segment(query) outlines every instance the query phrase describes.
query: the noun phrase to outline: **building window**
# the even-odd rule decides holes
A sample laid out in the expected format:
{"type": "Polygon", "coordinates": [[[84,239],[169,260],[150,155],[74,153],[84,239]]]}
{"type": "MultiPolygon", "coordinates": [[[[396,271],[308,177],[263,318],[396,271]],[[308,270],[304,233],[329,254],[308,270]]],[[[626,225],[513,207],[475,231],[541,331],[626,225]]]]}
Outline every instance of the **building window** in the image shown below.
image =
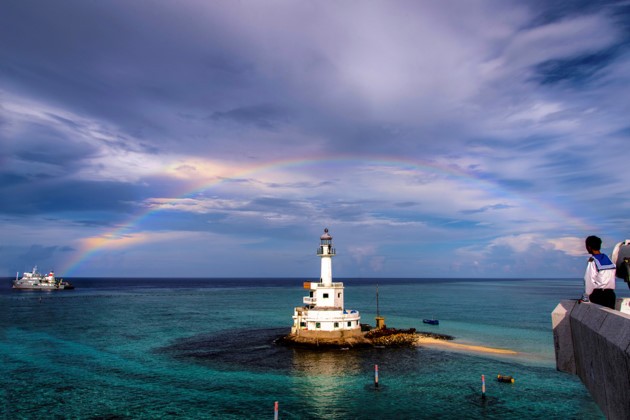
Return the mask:
{"type": "Polygon", "coordinates": [[[351,321],[348,321],[347,324],[348,327],[352,326],[351,325],[351,321]]]}
{"type": "Polygon", "coordinates": [[[300,322],[300,327],[306,327],[306,322],[302,321],[304,322],[300,322]]]}
{"type": "Polygon", "coordinates": [[[321,328],[321,323],[317,322],[316,324],[316,328],[321,328]]]}
{"type": "Polygon", "coordinates": [[[324,300],[325,299],[329,297],[329,294],[328,293],[324,293],[323,296],[324,300]]]}
{"type": "Polygon", "coordinates": [[[334,325],[335,328],[338,328],[339,327],[339,323],[337,322],[335,322],[334,325]]]}
{"type": "Polygon", "coordinates": [[[342,297],[341,296],[341,293],[338,293],[338,298],[342,297]]]}

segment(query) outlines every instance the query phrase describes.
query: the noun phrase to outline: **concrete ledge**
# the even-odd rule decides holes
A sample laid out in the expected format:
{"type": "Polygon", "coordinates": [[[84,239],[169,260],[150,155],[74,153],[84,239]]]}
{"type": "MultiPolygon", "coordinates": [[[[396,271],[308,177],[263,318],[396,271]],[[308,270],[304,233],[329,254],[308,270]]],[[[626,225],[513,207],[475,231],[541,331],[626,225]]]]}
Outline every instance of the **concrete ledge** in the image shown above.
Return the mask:
{"type": "Polygon", "coordinates": [[[359,327],[354,329],[348,330],[322,331],[323,330],[303,330],[301,329],[296,332],[295,335],[307,339],[332,340],[341,340],[359,337],[363,338],[364,334],[359,327]]]}
{"type": "Polygon", "coordinates": [[[577,303],[574,299],[574,301],[564,301],[560,302],[552,313],[552,322],[556,363],[557,370],[572,374],[576,374],[575,357],[574,359],[573,342],[571,332],[569,315],[577,303]]]}
{"type": "Polygon", "coordinates": [[[276,341],[280,344],[311,348],[319,348],[323,349],[334,348],[359,347],[367,347],[372,345],[371,341],[365,338],[365,334],[358,329],[353,330],[335,331],[300,330],[298,334],[291,333],[276,341]]]}
{"type": "MultiPolygon", "coordinates": [[[[552,313],[552,321],[557,370],[578,375],[595,401],[609,419],[630,419],[630,315],[591,303],[580,303],[574,300],[561,302],[552,313]]],[[[625,299],[619,299],[616,308],[623,307],[625,299]]]]}

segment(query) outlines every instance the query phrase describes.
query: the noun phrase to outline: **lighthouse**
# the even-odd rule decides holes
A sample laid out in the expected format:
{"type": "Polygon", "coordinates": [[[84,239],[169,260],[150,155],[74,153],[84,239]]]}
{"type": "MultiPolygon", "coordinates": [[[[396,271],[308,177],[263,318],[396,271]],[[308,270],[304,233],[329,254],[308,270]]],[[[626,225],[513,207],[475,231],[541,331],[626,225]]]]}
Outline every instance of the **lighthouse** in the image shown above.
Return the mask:
{"type": "Polygon", "coordinates": [[[359,311],[344,308],[344,286],[342,282],[333,282],[332,269],[332,260],[336,253],[330,233],[326,227],[320,238],[320,243],[316,253],[320,260],[320,277],[318,282],[304,282],[304,289],[309,290],[309,295],[303,298],[303,305],[295,308],[293,316],[293,323],[291,334],[296,341],[317,343],[329,341],[335,344],[351,343],[362,337],[359,311]]]}

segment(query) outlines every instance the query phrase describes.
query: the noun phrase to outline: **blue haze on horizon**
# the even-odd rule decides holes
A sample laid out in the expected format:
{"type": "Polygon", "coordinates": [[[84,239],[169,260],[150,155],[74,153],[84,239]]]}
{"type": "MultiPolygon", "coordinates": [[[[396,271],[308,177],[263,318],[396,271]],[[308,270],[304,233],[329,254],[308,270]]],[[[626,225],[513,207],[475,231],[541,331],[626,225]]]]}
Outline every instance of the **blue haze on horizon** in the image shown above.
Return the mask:
{"type": "Polygon", "coordinates": [[[332,270],[335,277],[582,277],[585,263],[584,237],[595,234],[603,238],[605,252],[630,235],[630,186],[625,171],[630,160],[630,1],[506,1],[502,0],[331,2],[286,1],[210,2],[195,0],[180,2],[58,0],[54,1],[2,1],[0,14],[0,277],[38,267],[69,276],[318,277],[320,264],[314,254],[324,227],[329,227],[338,253],[332,270]]]}

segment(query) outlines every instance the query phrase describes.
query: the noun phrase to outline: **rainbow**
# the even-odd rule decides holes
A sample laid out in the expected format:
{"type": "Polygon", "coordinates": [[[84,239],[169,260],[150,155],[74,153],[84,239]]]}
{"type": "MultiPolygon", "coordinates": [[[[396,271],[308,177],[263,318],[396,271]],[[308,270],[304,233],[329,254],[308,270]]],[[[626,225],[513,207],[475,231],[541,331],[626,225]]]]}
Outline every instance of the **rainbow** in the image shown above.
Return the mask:
{"type": "MultiPolygon", "coordinates": [[[[104,248],[115,246],[128,247],[143,241],[143,233],[138,231],[138,227],[148,218],[159,213],[171,203],[197,195],[226,182],[247,178],[274,171],[287,170],[312,166],[341,165],[396,167],[408,170],[420,171],[426,174],[433,174],[437,176],[474,182],[476,187],[495,195],[514,199],[530,205],[534,210],[544,210],[547,214],[554,215],[565,223],[578,229],[582,232],[588,232],[593,230],[592,226],[558,207],[534,198],[524,198],[473,172],[464,170],[454,165],[447,165],[429,161],[387,157],[375,159],[352,156],[322,156],[313,158],[299,158],[278,160],[248,167],[239,167],[235,169],[219,168],[209,182],[206,176],[204,181],[197,183],[171,198],[161,199],[161,205],[148,207],[139,212],[126,222],[96,237],[82,239],[80,249],[65,265],[64,275],[69,276],[79,267],[104,248]]],[[[175,164],[162,171],[173,174],[175,170],[175,164]]]]}

